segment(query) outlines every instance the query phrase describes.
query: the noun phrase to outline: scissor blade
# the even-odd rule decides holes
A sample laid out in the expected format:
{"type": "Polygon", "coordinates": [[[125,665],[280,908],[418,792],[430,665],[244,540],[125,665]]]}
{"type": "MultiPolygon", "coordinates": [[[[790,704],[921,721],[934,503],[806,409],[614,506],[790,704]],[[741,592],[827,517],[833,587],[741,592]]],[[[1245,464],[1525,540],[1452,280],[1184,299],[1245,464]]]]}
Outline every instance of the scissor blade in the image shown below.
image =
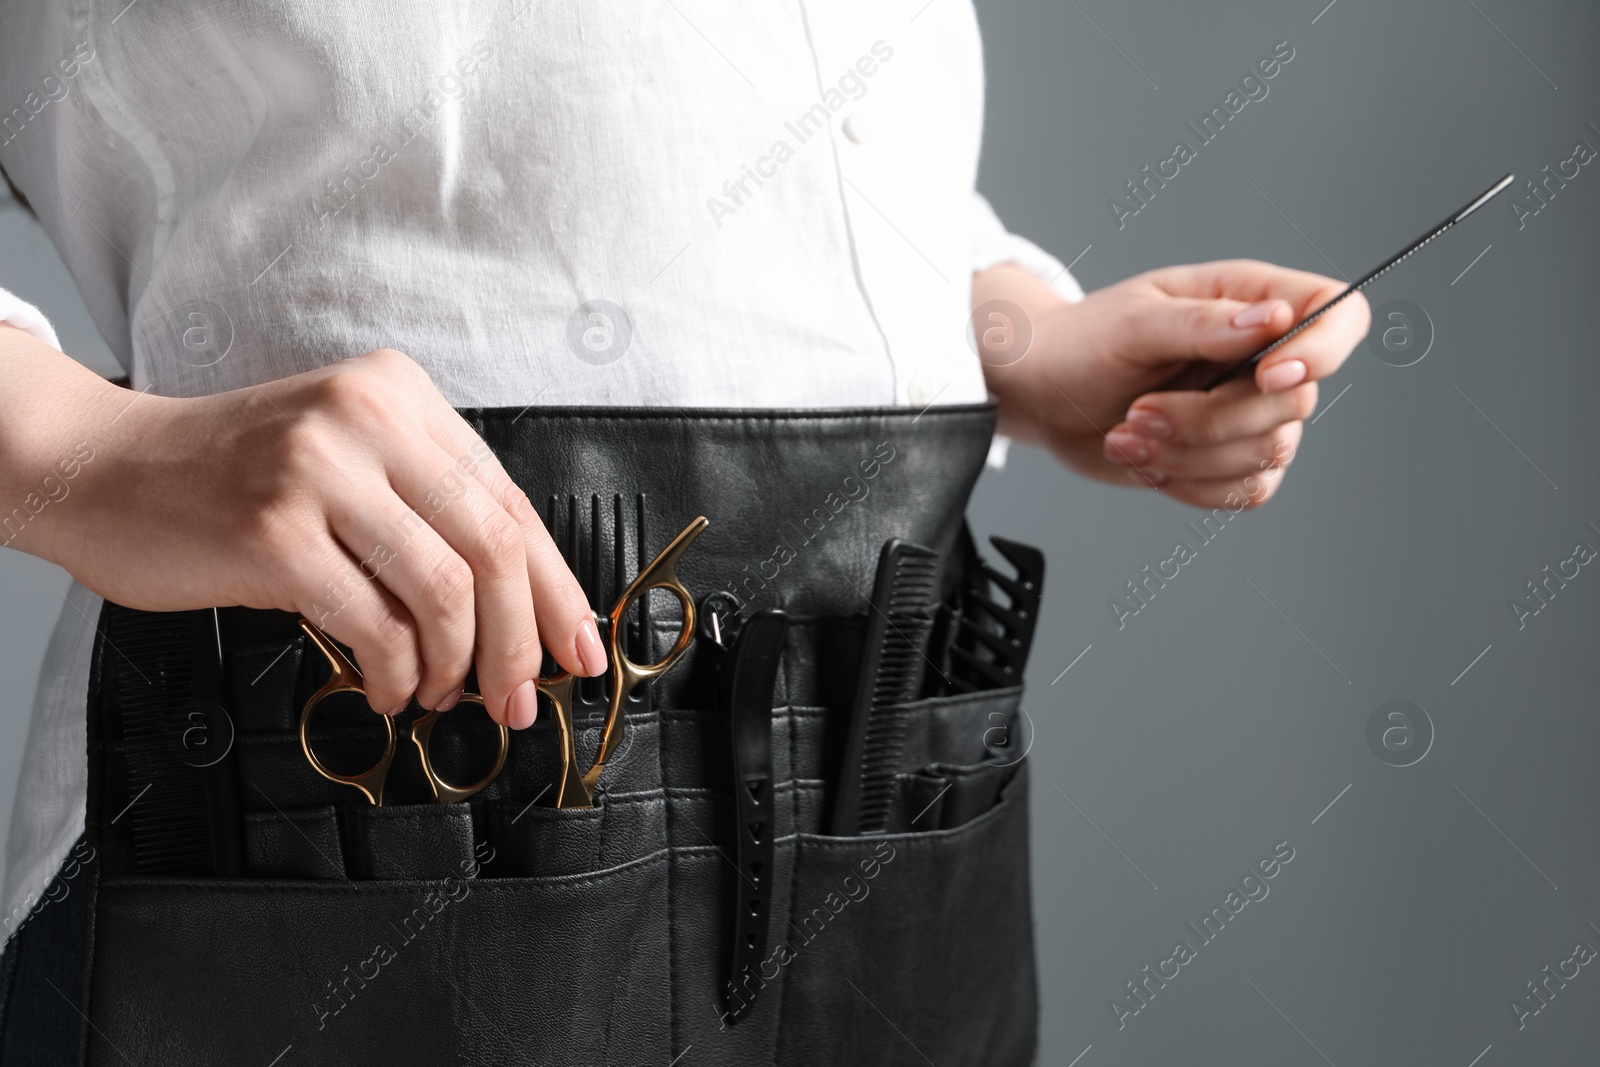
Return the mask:
{"type": "Polygon", "coordinates": [[[572,711],[576,677],[564,672],[553,678],[540,680],[537,684],[538,690],[546,696],[554,709],[559,732],[560,754],[560,770],[556,789],[555,808],[593,808],[592,789],[585,784],[577,769],[576,732],[572,711]]]}

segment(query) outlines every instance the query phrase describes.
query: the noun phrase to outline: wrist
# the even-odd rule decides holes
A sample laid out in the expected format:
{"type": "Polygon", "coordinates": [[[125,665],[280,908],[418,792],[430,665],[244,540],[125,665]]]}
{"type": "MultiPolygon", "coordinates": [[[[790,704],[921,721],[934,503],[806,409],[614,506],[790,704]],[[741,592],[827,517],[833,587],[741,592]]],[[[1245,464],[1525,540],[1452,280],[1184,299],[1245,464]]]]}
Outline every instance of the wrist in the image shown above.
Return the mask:
{"type": "Polygon", "coordinates": [[[12,547],[60,564],[59,543],[71,517],[67,501],[85,484],[87,471],[106,454],[108,440],[119,409],[134,395],[115,386],[20,329],[0,327],[0,363],[6,367],[5,383],[0,386],[0,546],[12,547]]]}
{"type": "Polygon", "coordinates": [[[985,359],[984,371],[987,387],[998,405],[999,431],[1017,440],[1033,444],[1044,444],[1048,415],[1064,402],[1056,378],[1069,350],[1068,341],[1074,334],[1072,322],[1077,305],[1062,300],[1047,306],[1035,307],[1028,316],[1027,327],[1030,334],[1027,347],[1022,356],[1011,361],[985,359]]]}

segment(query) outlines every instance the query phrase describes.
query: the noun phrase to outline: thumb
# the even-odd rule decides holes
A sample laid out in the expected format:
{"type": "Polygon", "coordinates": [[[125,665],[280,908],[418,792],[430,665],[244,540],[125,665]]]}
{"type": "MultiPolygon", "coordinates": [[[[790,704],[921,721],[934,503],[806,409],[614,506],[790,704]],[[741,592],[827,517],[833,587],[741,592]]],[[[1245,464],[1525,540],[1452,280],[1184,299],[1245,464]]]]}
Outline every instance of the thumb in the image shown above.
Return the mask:
{"type": "Polygon", "coordinates": [[[1293,312],[1289,302],[1276,298],[1250,303],[1226,299],[1206,299],[1179,297],[1162,301],[1146,314],[1136,317],[1139,327],[1137,351],[1129,354],[1143,362],[1155,363],[1191,360],[1230,363],[1250,355],[1280,335],[1292,324],[1293,312]]]}

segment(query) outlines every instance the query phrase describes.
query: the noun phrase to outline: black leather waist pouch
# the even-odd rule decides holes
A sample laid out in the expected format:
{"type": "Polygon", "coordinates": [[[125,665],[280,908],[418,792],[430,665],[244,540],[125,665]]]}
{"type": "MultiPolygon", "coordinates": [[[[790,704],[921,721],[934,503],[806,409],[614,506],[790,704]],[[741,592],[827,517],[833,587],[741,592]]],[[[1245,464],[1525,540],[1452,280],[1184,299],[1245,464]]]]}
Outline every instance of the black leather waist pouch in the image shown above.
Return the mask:
{"type": "MultiPolygon", "coordinates": [[[[912,1063],[1022,1065],[1031,1062],[1037,1017],[1029,885],[1026,761],[995,758],[994,727],[1014,720],[1022,694],[1014,688],[924,698],[897,710],[906,724],[886,834],[837,838],[824,831],[880,545],[904,537],[951,557],[994,425],[989,406],[926,411],[759,412],[561,409],[464,413],[535,504],[587,589],[603,588],[621,560],[631,572],[697,514],[712,521],[678,571],[698,600],[714,593],[728,623],[779,606],[792,618],[776,682],[772,719],[772,860],[764,896],[770,919],[762,962],[730,990],[730,915],[750,879],[731,859],[738,832],[726,718],[712,698],[718,645],[703,632],[684,661],[629,706],[627,746],[608,765],[594,809],[555,810],[547,797],[557,753],[552,722],[516,733],[503,773],[465,804],[429,804],[399,757],[385,808],[314,774],[299,747],[297,709],[327,673],[285,614],[228,609],[218,613],[239,874],[153,873],[146,859],[168,831],[181,838],[176,793],[140,796],[125,727],[138,614],[108,605],[96,651],[89,703],[89,838],[98,850],[84,988],[86,1062],[317,1064],[721,1064],[912,1063]]],[[[485,729],[469,725],[435,740],[437,753],[469,760],[485,729]]],[[[650,626],[659,642],[676,632],[666,606],[650,626]]]]}

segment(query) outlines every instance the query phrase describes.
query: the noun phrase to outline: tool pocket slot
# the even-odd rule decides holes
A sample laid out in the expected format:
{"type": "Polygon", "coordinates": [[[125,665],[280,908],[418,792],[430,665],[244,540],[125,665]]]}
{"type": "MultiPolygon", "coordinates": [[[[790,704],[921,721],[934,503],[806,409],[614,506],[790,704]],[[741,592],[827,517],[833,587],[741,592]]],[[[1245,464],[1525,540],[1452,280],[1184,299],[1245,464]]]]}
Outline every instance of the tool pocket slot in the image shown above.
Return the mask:
{"type": "MultiPolygon", "coordinates": [[[[880,714],[900,720],[903,729],[898,731],[891,773],[911,773],[934,762],[967,765],[995,757],[1007,762],[1019,762],[1031,739],[1031,727],[1020,709],[1023,689],[1015,687],[924,699],[880,708],[880,714]]],[[[835,709],[792,707],[785,712],[788,722],[774,724],[774,767],[790,769],[797,780],[836,779],[844,770],[844,719],[835,709]]]]}
{"type": "MultiPolygon", "coordinates": [[[[697,845],[673,849],[671,861],[674,1001],[677,1006],[676,1032],[682,1045],[715,1050],[722,1064],[774,1064],[787,960],[785,941],[795,937],[783,927],[790,914],[789,894],[793,879],[796,843],[792,836],[775,842],[771,864],[756,872],[754,885],[732,861],[726,838],[710,818],[699,824],[706,834],[692,834],[697,845]],[[736,976],[730,972],[733,927],[729,907],[748,907],[751,897],[769,886],[770,898],[766,942],[755,967],[736,976]]],[[[834,1063],[868,1063],[847,1057],[834,1063]]],[[[686,1066],[695,1053],[684,1058],[686,1066]]]]}
{"type": "Polygon", "coordinates": [[[596,807],[587,809],[560,809],[536,806],[525,801],[486,801],[485,810],[490,844],[494,851],[495,861],[492,869],[495,875],[512,877],[573,874],[596,870],[601,867],[600,858],[606,809],[598,798],[596,807]]]}
{"type": "Polygon", "coordinates": [[[799,798],[796,826],[803,832],[830,829],[843,777],[853,772],[889,791],[890,813],[883,829],[900,832],[938,828],[926,819],[912,820],[947,783],[941,782],[928,792],[928,781],[906,784],[903,776],[936,774],[935,768],[967,768],[989,763],[1005,766],[1021,764],[1031,742],[1031,725],[1021,708],[1022,688],[1015,687],[933,698],[879,708],[874,713],[894,722],[895,728],[885,733],[894,743],[873,750],[859,767],[846,767],[839,718],[822,709],[788,709],[787,732],[793,736],[786,753],[796,781],[823,782],[823,792],[799,798]],[[913,806],[913,794],[922,800],[913,806]]]}
{"type": "Polygon", "coordinates": [[[363,880],[460,878],[476,870],[472,817],[469,804],[419,804],[413,805],[347,807],[341,810],[346,866],[351,877],[363,880]]]}
{"type": "Polygon", "coordinates": [[[488,801],[484,806],[487,834],[494,858],[487,871],[490,877],[527,877],[582,874],[604,869],[653,853],[666,845],[665,802],[660,790],[644,794],[615,797],[603,792],[596,795],[593,809],[559,809],[517,800],[488,801]]]}
{"type": "Polygon", "coordinates": [[[342,879],[346,877],[337,812],[333,805],[328,806],[251,811],[244,814],[244,855],[246,873],[253,877],[295,879],[342,879]]]}
{"type": "Polygon", "coordinates": [[[778,1064],[938,1062],[1025,1066],[1032,1062],[1037,1016],[1029,876],[1026,767],[1018,764],[986,812],[952,829],[846,838],[804,833],[799,837],[791,912],[782,932],[787,942],[778,1064]]]}
{"type": "Polygon", "coordinates": [[[892,809],[889,824],[891,831],[910,832],[957,828],[987,812],[996,802],[1001,792],[1017,772],[1017,766],[993,761],[966,766],[933,764],[912,774],[898,776],[896,801],[892,809]]]}
{"type": "Polygon", "coordinates": [[[1017,687],[921,700],[905,706],[906,727],[897,771],[908,774],[933,763],[967,767],[987,761],[1011,764],[1020,763],[1032,738],[1025,715],[1021,715],[1022,688],[1017,687]]]}
{"type": "Polygon", "coordinates": [[[86,1053],[88,1067],[123,1067],[124,1063],[270,1063],[292,1045],[283,1062],[351,1065],[468,1063],[665,1064],[683,1050],[672,1045],[666,855],[660,853],[603,871],[557,878],[468,879],[330,882],[115,877],[101,880],[96,901],[94,960],[87,1011],[98,1035],[86,1053]]]}

